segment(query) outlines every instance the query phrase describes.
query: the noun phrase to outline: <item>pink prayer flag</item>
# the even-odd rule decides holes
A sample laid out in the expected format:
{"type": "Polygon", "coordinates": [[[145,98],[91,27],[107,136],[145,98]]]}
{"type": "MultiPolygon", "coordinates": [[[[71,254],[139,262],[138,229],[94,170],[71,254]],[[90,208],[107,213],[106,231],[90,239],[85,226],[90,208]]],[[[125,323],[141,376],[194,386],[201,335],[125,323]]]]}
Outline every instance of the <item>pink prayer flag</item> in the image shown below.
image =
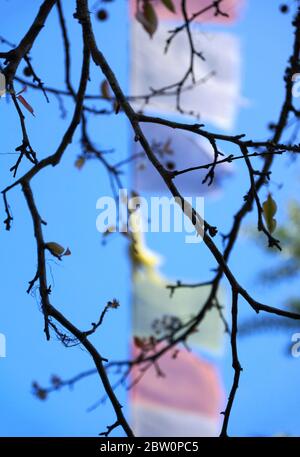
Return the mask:
{"type": "MultiPolygon", "coordinates": [[[[219,376],[215,367],[210,363],[188,351],[185,349],[181,349],[176,358],[172,358],[171,352],[167,353],[160,358],[158,364],[164,375],[163,377],[159,377],[154,366],[150,368],[139,382],[132,388],[132,401],[137,401],[177,408],[181,410],[186,411],[205,414],[213,418],[219,418],[222,398],[219,376]]],[[[132,377],[133,381],[139,374],[139,370],[136,366],[133,371],[132,377]]]]}
{"type": "MultiPolygon", "coordinates": [[[[195,22],[203,22],[216,23],[229,24],[238,19],[240,11],[245,0],[223,0],[220,4],[220,10],[229,16],[220,15],[222,14],[215,15],[216,9],[210,5],[214,2],[211,0],[187,0],[187,12],[189,17],[193,14],[202,11],[204,12],[195,18],[195,22]]],[[[159,18],[163,20],[170,20],[179,21],[183,19],[181,7],[181,0],[173,0],[173,4],[175,8],[175,13],[171,12],[163,3],[161,0],[154,0],[152,3],[159,18]]],[[[137,0],[130,0],[130,6],[131,14],[135,16],[137,0]]]]}
{"type": "MultiPolygon", "coordinates": [[[[158,365],[164,376],[158,376],[155,366],[151,366],[137,383],[133,385],[131,392],[133,425],[140,436],[156,436],[151,433],[161,433],[158,436],[174,436],[172,430],[182,436],[187,436],[191,433],[195,436],[211,436],[217,433],[219,424],[223,401],[223,391],[218,371],[214,365],[182,348],[176,358],[172,358],[172,351],[168,352],[159,359],[158,365]],[[194,423],[194,427],[190,428],[189,425],[194,423]]],[[[135,366],[132,373],[132,383],[140,376],[139,366],[135,366]]],[[[136,348],[134,356],[138,355],[136,348]]]]}

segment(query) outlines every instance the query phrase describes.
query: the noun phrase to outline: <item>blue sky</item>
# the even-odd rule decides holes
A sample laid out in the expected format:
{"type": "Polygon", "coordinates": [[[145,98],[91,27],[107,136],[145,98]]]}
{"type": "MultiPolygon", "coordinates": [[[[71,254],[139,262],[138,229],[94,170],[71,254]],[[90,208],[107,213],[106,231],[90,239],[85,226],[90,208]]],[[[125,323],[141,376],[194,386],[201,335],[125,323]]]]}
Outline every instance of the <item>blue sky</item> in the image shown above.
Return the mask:
{"type": "MultiPolygon", "coordinates": [[[[106,425],[114,422],[114,414],[109,403],[88,414],[85,410],[99,398],[99,381],[95,376],[80,383],[72,390],[55,393],[45,402],[38,401],[30,392],[33,379],[46,386],[52,373],[65,378],[92,366],[89,356],[79,347],[65,349],[54,337],[49,344],[44,339],[42,318],[36,298],[26,295],[27,282],[34,276],[36,260],[31,221],[20,188],[8,194],[15,222],[10,233],[1,230],[2,266],[1,284],[2,310],[0,321],[0,331],[7,336],[7,357],[0,360],[1,385],[0,398],[0,436],[93,436],[104,430],[106,425]]],[[[46,170],[33,181],[41,214],[49,222],[45,232],[46,239],[70,247],[72,255],[59,263],[49,257],[48,266],[53,276],[53,302],[80,327],[85,328],[98,316],[106,302],[114,297],[120,299],[121,307],[107,314],[105,323],[93,339],[102,354],[110,359],[120,359],[128,356],[128,344],[130,337],[130,266],[127,256],[127,245],[120,236],[103,247],[101,238],[95,227],[97,198],[106,193],[109,185],[106,173],[99,163],[90,161],[80,172],[73,165],[80,150],[77,134],[58,168],[46,170]]],[[[241,363],[244,368],[229,430],[233,435],[273,435],[279,433],[300,434],[298,377],[300,360],[287,356],[287,349],[292,332],[269,333],[240,338],[241,363]]],[[[283,96],[283,69],[291,52],[291,14],[281,15],[278,6],[281,2],[272,0],[248,0],[242,20],[229,29],[240,37],[242,53],[242,95],[250,102],[241,111],[234,131],[259,139],[268,137],[267,123],[277,119],[283,96]]],[[[171,279],[182,278],[191,282],[206,279],[210,268],[214,266],[213,259],[202,244],[198,248],[184,243],[181,234],[152,234],[148,236],[148,244],[164,257],[163,273],[171,279]]],[[[269,289],[256,283],[257,273],[272,263],[272,258],[243,236],[229,264],[255,297],[275,306],[282,306],[286,296],[298,290],[294,282],[269,289]]],[[[106,23],[95,22],[97,39],[125,90],[128,85],[129,36],[126,0],[117,0],[109,7],[110,21],[106,23]]],[[[54,151],[72,113],[72,104],[67,102],[68,118],[60,120],[55,96],[48,105],[37,91],[29,90],[25,96],[35,109],[36,117],[25,115],[32,143],[40,158],[54,151]]],[[[63,57],[61,53],[61,37],[55,9],[32,54],[36,70],[46,84],[56,86],[63,80],[63,57]]],[[[225,182],[222,194],[218,197],[207,199],[205,208],[207,219],[225,232],[230,226],[233,214],[241,204],[241,197],[248,188],[247,174],[243,164],[237,164],[234,179],[225,182]]],[[[90,119],[91,133],[102,149],[115,148],[115,162],[126,158],[131,133],[123,115],[90,119]]],[[[0,106],[2,133],[0,178],[2,187],[11,182],[8,170],[16,157],[5,153],[13,152],[22,140],[13,105],[2,100],[0,106]]],[[[22,0],[1,0],[1,34],[11,41],[18,42],[31,22],[37,2],[28,0],[24,9],[22,0]]],[[[280,220],[286,219],[286,201],[300,189],[296,163],[291,167],[287,158],[276,163],[269,190],[276,193],[280,220]],[[283,175],[287,184],[279,190],[283,175]]],[[[80,27],[72,18],[74,2],[67,2],[66,14],[72,37],[72,73],[77,75],[81,60],[80,27]]],[[[233,378],[229,351],[219,362],[227,388],[233,378]]],[[[96,93],[103,78],[98,71],[93,71],[89,91],[96,93]]],[[[240,302],[241,320],[255,316],[246,303],[240,302]]],[[[126,392],[118,390],[121,402],[126,403],[126,392]]],[[[245,220],[248,225],[254,221],[251,215],[245,220]]],[[[222,31],[224,27],[206,27],[222,31]]],[[[268,193],[264,188],[262,197],[268,193]]]]}

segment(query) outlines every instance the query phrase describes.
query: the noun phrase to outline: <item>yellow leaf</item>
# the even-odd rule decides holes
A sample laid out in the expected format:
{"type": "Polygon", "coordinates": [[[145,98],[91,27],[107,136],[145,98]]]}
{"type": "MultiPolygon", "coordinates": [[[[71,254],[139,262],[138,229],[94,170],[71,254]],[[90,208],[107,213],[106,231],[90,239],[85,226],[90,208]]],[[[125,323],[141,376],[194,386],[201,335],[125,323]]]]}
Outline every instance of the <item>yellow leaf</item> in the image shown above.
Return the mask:
{"type": "Polygon", "coordinates": [[[45,244],[45,246],[51,253],[53,255],[56,257],[61,257],[65,251],[65,248],[58,244],[59,243],[53,242],[49,242],[45,244]]]}
{"type": "Polygon", "coordinates": [[[277,205],[273,198],[271,194],[269,193],[267,198],[265,202],[264,202],[262,206],[263,210],[263,215],[269,231],[271,234],[276,228],[277,222],[275,218],[274,217],[277,211],[277,205]]]}

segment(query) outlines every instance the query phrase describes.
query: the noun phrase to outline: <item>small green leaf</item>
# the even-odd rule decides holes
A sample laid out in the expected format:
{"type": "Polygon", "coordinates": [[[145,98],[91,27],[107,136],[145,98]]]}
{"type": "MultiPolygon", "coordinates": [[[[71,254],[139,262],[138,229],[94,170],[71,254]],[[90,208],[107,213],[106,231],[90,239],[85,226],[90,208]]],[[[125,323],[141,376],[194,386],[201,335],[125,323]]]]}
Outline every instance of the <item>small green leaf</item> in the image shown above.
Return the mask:
{"type": "Polygon", "coordinates": [[[173,13],[176,13],[176,10],[174,5],[173,0],[161,0],[161,2],[167,9],[173,13]]]}
{"type": "Polygon", "coordinates": [[[273,233],[276,228],[277,222],[275,218],[274,217],[277,211],[277,205],[269,192],[267,199],[265,201],[262,206],[263,210],[263,215],[268,229],[270,233],[273,233]]]}

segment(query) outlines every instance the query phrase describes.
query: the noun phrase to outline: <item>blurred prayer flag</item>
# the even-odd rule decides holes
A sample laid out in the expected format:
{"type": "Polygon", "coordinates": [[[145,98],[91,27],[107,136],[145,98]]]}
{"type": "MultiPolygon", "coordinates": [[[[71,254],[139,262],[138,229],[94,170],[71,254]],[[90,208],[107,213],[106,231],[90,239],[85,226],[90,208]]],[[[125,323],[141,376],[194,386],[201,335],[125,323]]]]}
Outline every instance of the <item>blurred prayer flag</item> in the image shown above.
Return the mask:
{"type": "MultiPolygon", "coordinates": [[[[132,379],[133,384],[136,378],[140,378],[138,382],[133,385],[131,392],[131,407],[132,425],[136,436],[150,436],[157,437],[166,436],[170,437],[175,436],[215,436],[219,433],[220,421],[220,413],[222,409],[224,395],[218,371],[212,364],[184,349],[180,350],[174,359],[172,355],[177,348],[172,350],[161,356],[158,362],[160,376],[154,364],[141,375],[141,368],[137,365],[133,368],[132,379]]],[[[134,358],[139,354],[134,348],[134,358]]]]}
{"type": "MultiPolygon", "coordinates": [[[[202,165],[212,164],[214,160],[214,154],[213,149],[209,141],[193,133],[156,124],[147,123],[142,125],[142,129],[153,151],[157,157],[166,168],[170,170],[181,170],[202,165]]],[[[200,196],[217,191],[220,188],[222,180],[232,173],[232,165],[225,162],[216,166],[212,185],[208,187],[208,181],[202,182],[211,168],[205,168],[196,170],[180,175],[175,178],[174,182],[183,196],[191,196],[196,195],[200,196]]],[[[137,157],[133,164],[133,187],[136,192],[168,193],[168,189],[159,174],[143,153],[140,145],[132,139],[132,146],[131,153],[137,157]]],[[[221,154],[217,160],[222,160],[221,154]]]]}
{"type": "MultiPolygon", "coordinates": [[[[231,129],[234,125],[235,119],[241,102],[240,91],[240,52],[239,41],[234,35],[227,33],[212,33],[193,27],[192,30],[195,49],[202,54],[205,60],[195,56],[194,61],[195,86],[190,78],[182,88],[180,99],[180,106],[188,116],[199,116],[200,122],[209,122],[223,129],[231,129]]],[[[172,89],[161,92],[162,88],[175,84],[182,80],[190,64],[190,55],[188,37],[184,31],[176,35],[166,54],[164,50],[170,27],[167,22],[160,22],[157,30],[151,39],[139,23],[132,20],[131,37],[130,93],[135,96],[151,95],[152,90],[158,91],[154,97],[150,96],[146,104],[137,99],[133,104],[134,108],[161,113],[170,114],[178,112],[176,93],[176,86],[172,89]]]]}
{"type": "MultiPolygon", "coordinates": [[[[169,333],[171,328],[186,323],[192,318],[196,316],[202,309],[209,294],[211,287],[207,286],[192,288],[178,288],[171,297],[170,291],[166,286],[175,281],[168,281],[158,273],[148,269],[144,270],[138,269],[133,273],[133,312],[132,332],[135,336],[148,338],[152,336],[159,338],[169,333]]],[[[189,346],[204,350],[213,354],[218,355],[223,352],[224,342],[224,326],[221,320],[217,309],[212,307],[207,313],[199,326],[199,330],[190,335],[187,341],[189,346]]]]}
{"type": "MultiPolygon", "coordinates": [[[[244,0],[222,0],[219,5],[220,11],[225,14],[216,14],[216,9],[213,5],[213,0],[187,0],[186,5],[188,16],[189,18],[194,14],[201,13],[196,16],[194,20],[197,22],[204,22],[213,23],[230,24],[237,19],[244,2],[244,0]]],[[[182,21],[183,19],[181,4],[181,0],[171,0],[175,10],[175,13],[166,7],[161,0],[154,0],[153,6],[158,17],[163,20],[171,20],[182,21]]],[[[130,5],[131,13],[135,14],[136,10],[137,0],[130,0],[130,5]]]]}

